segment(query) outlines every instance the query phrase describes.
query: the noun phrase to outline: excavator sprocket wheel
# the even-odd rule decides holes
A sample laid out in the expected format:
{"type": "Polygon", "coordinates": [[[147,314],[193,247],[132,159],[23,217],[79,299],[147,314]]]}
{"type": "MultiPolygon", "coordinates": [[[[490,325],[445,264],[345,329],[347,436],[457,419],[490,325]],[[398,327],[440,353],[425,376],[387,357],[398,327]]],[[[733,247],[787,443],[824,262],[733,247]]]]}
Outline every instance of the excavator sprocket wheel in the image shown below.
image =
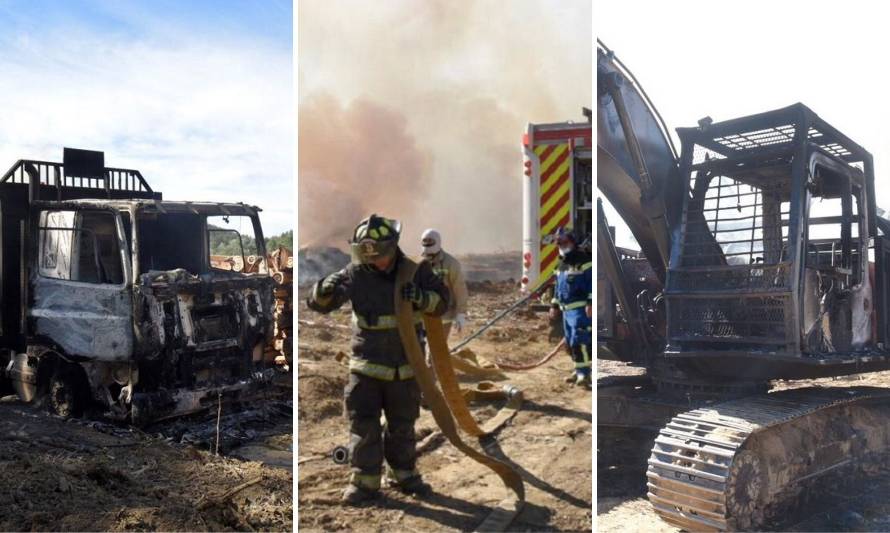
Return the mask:
{"type": "Polygon", "coordinates": [[[727,514],[735,519],[736,526],[740,529],[748,529],[762,520],[762,509],[765,490],[768,482],[760,460],[755,453],[746,450],[739,453],[734,459],[729,472],[729,484],[726,497],[727,514]]]}

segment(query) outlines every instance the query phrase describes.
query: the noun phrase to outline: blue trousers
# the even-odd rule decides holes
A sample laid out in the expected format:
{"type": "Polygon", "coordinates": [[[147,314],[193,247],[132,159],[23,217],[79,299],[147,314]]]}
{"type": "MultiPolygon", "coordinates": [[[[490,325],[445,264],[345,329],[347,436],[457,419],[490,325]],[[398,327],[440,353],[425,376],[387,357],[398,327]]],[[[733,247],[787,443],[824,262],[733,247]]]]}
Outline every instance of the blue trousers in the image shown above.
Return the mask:
{"type": "Polygon", "coordinates": [[[591,371],[591,360],[590,356],[592,347],[591,318],[587,316],[584,307],[572,309],[563,311],[563,323],[565,340],[570,350],[575,367],[576,373],[584,375],[589,375],[591,371]]]}

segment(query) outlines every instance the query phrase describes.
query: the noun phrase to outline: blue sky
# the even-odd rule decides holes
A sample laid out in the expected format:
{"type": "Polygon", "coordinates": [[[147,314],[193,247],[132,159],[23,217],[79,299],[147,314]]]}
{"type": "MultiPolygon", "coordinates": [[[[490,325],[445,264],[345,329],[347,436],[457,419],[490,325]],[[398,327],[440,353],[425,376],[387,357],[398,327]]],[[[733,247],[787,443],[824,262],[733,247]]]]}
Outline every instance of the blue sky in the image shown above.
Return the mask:
{"type": "Polygon", "coordinates": [[[0,1],[0,125],[0,167],[7,168],[19,158],[60,160],[63,146],[104,150],[107,165],[140,169],[152,185],[171,200],[242,201],[261,206],[267,236],[293,228],[293,160],[295,117],[293,102],[292,2],[280,0],[176,1],[0,1]]]}

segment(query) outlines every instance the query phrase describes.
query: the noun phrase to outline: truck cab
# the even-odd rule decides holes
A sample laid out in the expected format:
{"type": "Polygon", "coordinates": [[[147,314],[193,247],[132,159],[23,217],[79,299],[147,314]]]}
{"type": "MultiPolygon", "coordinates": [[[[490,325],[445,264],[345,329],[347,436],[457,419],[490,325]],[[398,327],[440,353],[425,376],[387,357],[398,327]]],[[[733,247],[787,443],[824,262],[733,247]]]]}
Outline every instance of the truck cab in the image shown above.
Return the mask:
{"type": "Polygon", "coordinates": [[[0,215],[3,256],[0,265],[4,306],[0,310],[0,347],[5,377],[22,400],[44,402],[60,415],[76,415],[97,404],[110,417],[141,423],[194,412],[257,388],[271,376],[263,350],[272,333],[272,279],[269,274],[258,207],[234,203],[169,202],[151,188],[138,171],[105,168],[102,153],[66,149],[66,164],[19,160],[0,181],[0,215]],[[240,255],[244,260],[226,265],[211,261],[211,255],[240,255]],[[257,266],[247,271],[248,255],[257,266]]]}

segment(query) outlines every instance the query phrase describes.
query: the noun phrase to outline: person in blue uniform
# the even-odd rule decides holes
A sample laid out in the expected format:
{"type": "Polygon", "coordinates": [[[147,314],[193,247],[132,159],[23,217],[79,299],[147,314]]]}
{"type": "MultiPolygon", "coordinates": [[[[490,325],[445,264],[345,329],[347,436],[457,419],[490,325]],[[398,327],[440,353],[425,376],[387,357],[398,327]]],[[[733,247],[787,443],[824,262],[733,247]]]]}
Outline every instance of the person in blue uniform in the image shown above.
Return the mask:
{"type": "Polygon", "coordinates": [[[559,248],[560,263],[558,267],[553,297],[551,301],[551,318],[555,318],[562,312],[565,341],[573,359],[574,371],[565,381],[580,386],[591,386],[592,310],[592,258],[591,253],[580,248],[573,233],[565,228],[560,228],[557,234],[557,244],[559,248]]]}

